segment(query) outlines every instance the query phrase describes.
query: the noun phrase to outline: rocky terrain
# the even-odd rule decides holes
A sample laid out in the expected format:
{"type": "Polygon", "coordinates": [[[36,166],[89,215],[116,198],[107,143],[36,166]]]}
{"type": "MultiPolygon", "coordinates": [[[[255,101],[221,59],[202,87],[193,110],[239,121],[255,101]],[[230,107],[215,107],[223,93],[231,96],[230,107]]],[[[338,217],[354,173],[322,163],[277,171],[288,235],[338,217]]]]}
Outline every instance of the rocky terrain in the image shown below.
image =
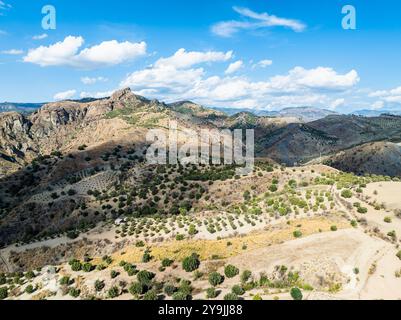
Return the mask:
{"type": "Polygon", "coordinates": [[[398,235],[401,231],[399,192],[401,172],[400,163],[401,117],[386,115],[368,118],[358,116],[330,115],[307,123],[289,112],[283,117],[259,116],[246,112],[229,115],[186,101],[169,104],[144,98],[124,88],[108,98],[49,103],[29,115],[13,112],[0,113],[0,286],[0,299],[216,299],[338,299],[398,299],[401,268],[398,235]],[[185,130],[216,129],[254,129],[257,159],[254,171],[247,175],[237,175],[235,165],[217,164],[152,166],[145,161],[146,134],[151,127],[166,132],[172,119],[178,123],[179,145],[185,141],[185,130]]]}

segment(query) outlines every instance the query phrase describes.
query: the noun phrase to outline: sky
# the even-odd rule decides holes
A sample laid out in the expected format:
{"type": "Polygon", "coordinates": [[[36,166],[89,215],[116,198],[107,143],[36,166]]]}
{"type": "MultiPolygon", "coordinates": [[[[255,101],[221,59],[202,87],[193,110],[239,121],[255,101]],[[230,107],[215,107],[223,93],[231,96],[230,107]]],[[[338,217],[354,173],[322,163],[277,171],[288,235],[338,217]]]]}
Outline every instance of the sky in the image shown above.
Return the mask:
{"type": "Polygon", "coordinates": [[[324,0],[237,0],[233,1],[199,0],[148,0],[144,1],[60,0],[0,0],[0,101],[19,102],[48,102],[58,100],[109,96],[113,91],[126,87],[143,96],[167,102],[189,100],[211,107],[247,108],[261,110],[276,110],[287,107],[312,106],[343,112],[366,109],[401,110],[401,2],[397,0],[324,0]],[[355,29],[344,29],[343,20],[347,13],[341,13],[345,5],[352,5],[355,10],[355,29]],[[51,5],[55,10],[55,29],[46,29],[42,22],[49,12],[41,13],[45,5],[51,5]]]}

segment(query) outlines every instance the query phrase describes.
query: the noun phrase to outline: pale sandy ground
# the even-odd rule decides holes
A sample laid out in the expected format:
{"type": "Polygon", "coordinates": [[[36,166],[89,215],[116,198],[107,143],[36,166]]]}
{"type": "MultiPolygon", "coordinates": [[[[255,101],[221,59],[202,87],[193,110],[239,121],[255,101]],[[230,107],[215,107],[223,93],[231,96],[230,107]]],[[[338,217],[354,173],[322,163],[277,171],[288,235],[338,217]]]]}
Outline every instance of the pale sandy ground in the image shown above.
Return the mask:
{"type": "Polygon", "coordinates": [[[401,209],[401,182],[380,182],[376,183],[370,183],[364,191],[364,194],[371,197],[372,201],[376,200],[379,203],[385,202],[388,209],[401,209]],[[374,194],[375,191],[377,191],[377,195],[374,194]]]}

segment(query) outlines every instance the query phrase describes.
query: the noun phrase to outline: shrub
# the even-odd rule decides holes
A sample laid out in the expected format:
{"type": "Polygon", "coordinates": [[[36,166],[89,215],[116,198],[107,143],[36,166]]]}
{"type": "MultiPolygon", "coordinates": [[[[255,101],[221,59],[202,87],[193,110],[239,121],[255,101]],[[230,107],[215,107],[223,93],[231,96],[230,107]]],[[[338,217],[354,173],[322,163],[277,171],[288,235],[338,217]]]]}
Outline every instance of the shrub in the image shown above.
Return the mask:
{"type": "Polygon", "coordinates": [[[80,290],[75,288],[71,288],[69,291],[69,295],[75,298],[79,297],[81,292],[80,290]]]}
{"type": "Polygon", "coordinates": [[[358,213],[362,214],[366,214],[368,211],[368,209],[364,207],[359,207],[357,210],[358,213]]]}
{"type": "Polygon", "coordinates": [[[77,271],[81,271],[82,267],[82,266],[81,262],[75,259],[74,259],[69,262],[69,263],[71,267],[72,271],[79,272],[77,271]]]}
{"type": "Polygon", "coordinates": [[[119,291],[118,287],[114,286],[112,287],[108,290],[108,297],[112,299],[118,297],[120,295],[120,291],[119,291]]]}
{"type": "Polygon", "coordinates": [[[5,287],[1,287],[0,290],[0,300],[3,300],[7,298],[8,296],[8,289],[5,287]]]}
{"type": "Polygon", "coordinates": [[[25,292],[28,294],[31,294],[37,289],[32,286],[34,285],[29,284],[31,285],[29,285],[25,288],[25,292]]]}
{"type": "Polygon", "coordinates": [[[206,291],[206,295],[207,299],[213,299],[217,297],[218,295],[218,293],[214,287],[210,288],[209,287],[206,291]]]}
{"type": "Polygon", "coordinates": [[[174,262],[174,260],[171,260],[167,258],[165,259],[163,259],[162,262],[162,267],[167,268],[165,267],[170,267],[174,262]]]}
{"type": "Polygon", "coordinates": [[[166,284],[164,288],[164,292],[167,296],[171,297],[176,291],[177,293],[177,289],[174,285],[170,284],[166,284]]]}
{"type": "Polygon", "coordinates": [[[105,286],[105,285],[104,281],[97,280],[96,279],[95,284],[94,286],[96,291],[99,292],[103,290],[105,286]]]}
{"type": "Polygon", "coordinates": [[[137,282],[133,282],[135,283],[132,283],[129,289],[129,292],[133,295],[141,295],[145,293],[147,288],[143,283],[137,282]]]}
{"type": "Polygon", "coordinates": [[[245,292],[245,291],[240,285],[236,285],[232,287],[232,293],[233,293],[238,296],[240,296],[244,294],[245,292]]]}
{"type": "Polygon", "coordinates": [[[239,273],[239,269],[236,267],[232,265],[227,265],[224,270],[224,272],[227,278],[232,278],[238,275],[239,273]]]}
{"type": "Polygon", "coordinates": [[[296,288],[292,288],[290,293],[292,298],[295,300],[302,300],[303,298],[303,297],[302,293],[300,289],[295,287],[296,288]]]}
{"type": "Polygon", "coordinates": [[[144,300],[158,300],[158,296],[156,291],[152,289],[152,290],[149,291],[144,294],[143,299],[144,300]]]}
{"type": "Polygon", "coordinates": [[[346,199],[352,198],[353,194],[352,193],[349,189],[346,189],[341,192],[341,196],[344,198],[348,198],[346,199]]]}
{"type": "Polygon", "coordinates": [[[249,270],[244,270],[241,275],[241,282],[244,283],[248,282],[252,275],[252,272],[249,270]]]}
{"type": "Polygon", "coordinates": [[[113,269],[110,273],[111,280],[112,279],[114,279],[118,277],[119,276],[119,272],[118,272],[114,270],[113,269]]]}
{"type": "Polygon", "coordinates": [[[215,287],[223,283],[224,281],[224,277],[220,274],[217,272],[212,272],[211,274],[210,272],[208,279],[210,284],[215,287]]]}
{"type": "Polygon", "coordinates": [[[176,234],[176,239],[177,241],[181,241],[185,239],[184,235],[180,234],[178,234],[177,236],[176,234]]]}
{"type": "Polygon", "coordinates": [[[29,271],[25,273],[26,280],[27,279],[29,280],[35,278],[35,273],[33,271],[29,271]]]}
{"type": "Polygon", "coordinates": [[[274,184],[269,187],[269,191],[274,193],[275,192],[279,189],[278,188],[276,184],[274,184]]]}
{"type": "Polygon", "coordinates": [[[175,292],[172,296],[173,301],[174,300],[178,300],[182,301],[189,300],[189,296],[185,293],[180,291],[175,292]]]}
{"type": "Polygon", "coordinates": [[[302,237],[302,232],[298,230],[296,231],[294,231],[293,235],[295,238],[299,238],[302,237]]]}
{"type": "Polygon", "coordinates": [[[69,276],[64,276],[60,279],[59,283],[60,281],[60,285],[64,286],[64,285],[68,286],[72,284],[73,282],[70,278],[69,276]]]}
{"type": "Polygon", "coordinates": [[[146,250],[143,255],[142,260],[143,263],[147,263],[151,261],[152,257],[149,250],[146,250]]]}
{"type": "Polygon", "coordinates": [[[261,296],[258,294],[256,294],[253,298],[253,300],[256,300],[254,301],[259,300],[263,300],[261,296]]]}
{"type": "Polygon", "coordinates": [[[199,257],[197,254],[193,253],[191,256],[187,257],[183,260],[182,265],[183,269],[187,272],[192,272],[198,269],[200,265],[200,262],[199,257]]]}
{"type": "Polygon", "coordinates": [[[385,223],[391,223],[392,221],[391,217],[385,217],[384,220],[385,223]]]}
{"type": "Polygon", "coordinates": [[[142,284],[149,286],[150,285],[152,281],[155,276],[155,274],[151,272],[144,270],[139,272],[138,272],[137,276],[137,280],[142,284]]]}
{"type": "Polygon", "coordinates": [[[82,266],[82,270],[86,272],[91,272],[94,268],[92,264],[90,263],[86,263],[82,266]]]}
{"type": "Polygon", "coordinates": [[[224,300],[228,301],[232,301],[239,300],[237,295],[233,293],[229,293],[224,296],[224,300]]]}
{"type": "Polygon", "coordinates": [[[334,226],[331,226],[330,230],[334,232],[338,230],[337,226],[333,225],[334,226]]]}

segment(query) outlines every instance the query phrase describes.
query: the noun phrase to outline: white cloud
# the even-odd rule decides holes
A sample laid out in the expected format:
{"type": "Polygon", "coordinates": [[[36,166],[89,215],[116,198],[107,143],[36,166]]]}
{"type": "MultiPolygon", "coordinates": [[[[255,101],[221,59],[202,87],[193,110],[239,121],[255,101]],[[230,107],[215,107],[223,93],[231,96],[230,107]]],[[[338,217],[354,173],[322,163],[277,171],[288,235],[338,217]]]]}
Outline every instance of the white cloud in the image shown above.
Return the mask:
{"type": "Polygon", "coordinates": [[[0,35],[6,35],[9,34],[5,31],[0,29],[0,35]]]}
{"type": "Polygon", "coordinates": [[[5,3],[5,2],[0,0],[0,16],[4,15],[2,11],[5,11],[10,9],[13,7],[9,4],[5,3]]]}
{"type": "Polygon", "coordinates": [[[94,84],[98,82],[107,82],[108,80],[107,78],[103,77],[99,76],[101,77],[83,77],[81,78],[81,82],[86,85],[90,85],[94,84]]]}
{"type": "Polygon", "coordinates": [[[80,68],[91,68],[116,65],[136,58],[146,54],[146,42],[134,43],[128,42],[106,41],[92,47],[84,49],[79,52],[84,43],[84,39],[81,37],[68,36],[64,40],[49,46],[41,46],[35,49],[31,49],[24,58],[24,62],[37,64],[43,67],[50,66],[70,66],[80,68]]]}
{"type": "Polygon", "coordinates": [[[188,52],[184,49],[179,49],[174,55],[166,58],[161,58],[155,62],[154,66],[146,69],[134,72],[121,82],[121,86],[126,87],[131,87],[140,90],[145,89],[149,90],[182,92],[189,89],[197,82],[201,80],[205,72],[203,68],[190,68],[199,64],[226,61],[232,58],[234,52],[230,51],[225,53],[212,51],[204,52],[188,52]]]}
{"type": "Polygon", "coordinates": [[[99,92],[81,92],[80,94],[80,98],[94,98],[98,99],[108,97],[110,97],[114,92],[112,89],[111,91],[99,92]]]}
{"type": "Polygon", "coordinates": [[[376,102],[372,104],[372,108],[376,110],[378,109],[382,109],[384,107],[385,103],[382,101],[376,101],[376,102]]]}
{"type": "Polygon", "coordinates": [[[373,108],[377,109],[377,107],[381,104],[383,108],[385,104],[385,102],[395,104],[401,104],[401,86],[388,90],[382,90],[371,92],[368,97],[379,98],[381,99],[381,101],[377,101],[373,106],[373,108]]]}
{"type": "Polygon", "coordinates": [[[53,99],[59,101],[61,100],[65,100],[73,98],[76,94],[76,90],[66,90],[68,91],[60,92],[54,95],[53,99]]]}
{"type": "Polygon", "coordinates": [[[173,56],[166,58],[162,58],[155,62],[155,68],[162,67],[171,66],[177,69],[182,69],[191,67],[198,64],[210,62],[226,61],[231,59],[233,55],[233,51],[223,52],[217,52],[213,51],[203,52],[187,52],[184,48],[180,48],[173,56]]]}
{"type": "Polygon", "coordinates": [[[13,49],[9,49],[11,50],[7,50],[1,51],[2,54],[13,55],[20,55],[24,53],[24,51],[23,50],[13,49]]]}
{"type": "Polygon", "coordinates": [[[44,33],[42,34],[33,36],[32,39],[35,40],[42,40],[48,37],[48,34],[44,33]]]}
{"type": "Polygon", "coordinates": [[[289,28],[296,32],[301,32],[305,30],[306,26],[305,24],[297,20],[278,17],[267,13],[257,13],[247,8],[233,7],[234,10],[244,18],[248,18],[252,20],[248,21],[237,21],[233,20],[220,22],[212,26],[212,32],[219,36],[224,37],[230,37],[241,30],[251,30],[270,27],[284,27],[289,28]]]}
{"type": "Polygon", "coordinates": [[[226,68],[225,74],[232,74],[236,72],[243,67],[243,61],[239,60],[238,61],[231,63],[227,69],[226,68]]]}
{"type": "Polygon", "coordinates": [[[271,79],[271,87],[276,90],[291,92],[309,88],[312,89],[335,90],[343,90],[355,86],[360,80],[358,73],[354,69],[345,74],[339,74],[331,68],[323,67],[318,67],[314,69],[305,69],[302,67],[296,67],[289,71],[288,75],[282,76],[276,76],[271,79]]]}
{"type": "Polygon", "coordinates": [[[273,61],[268,59],[264,59],[266,60],[262,60],[258,62],[258,63],[254,65],[254,67],[258,67],[265,68],[272,65],[273,63],[273,61]]]}
{"type": "Polygon", "coordinates": [[[345,104],[345,100],[344,98],[341,98],[337,99],[333,101],[329,104],[329,108],[334,110],[335,109],[339,107],[344,105],[345,104]]]}

